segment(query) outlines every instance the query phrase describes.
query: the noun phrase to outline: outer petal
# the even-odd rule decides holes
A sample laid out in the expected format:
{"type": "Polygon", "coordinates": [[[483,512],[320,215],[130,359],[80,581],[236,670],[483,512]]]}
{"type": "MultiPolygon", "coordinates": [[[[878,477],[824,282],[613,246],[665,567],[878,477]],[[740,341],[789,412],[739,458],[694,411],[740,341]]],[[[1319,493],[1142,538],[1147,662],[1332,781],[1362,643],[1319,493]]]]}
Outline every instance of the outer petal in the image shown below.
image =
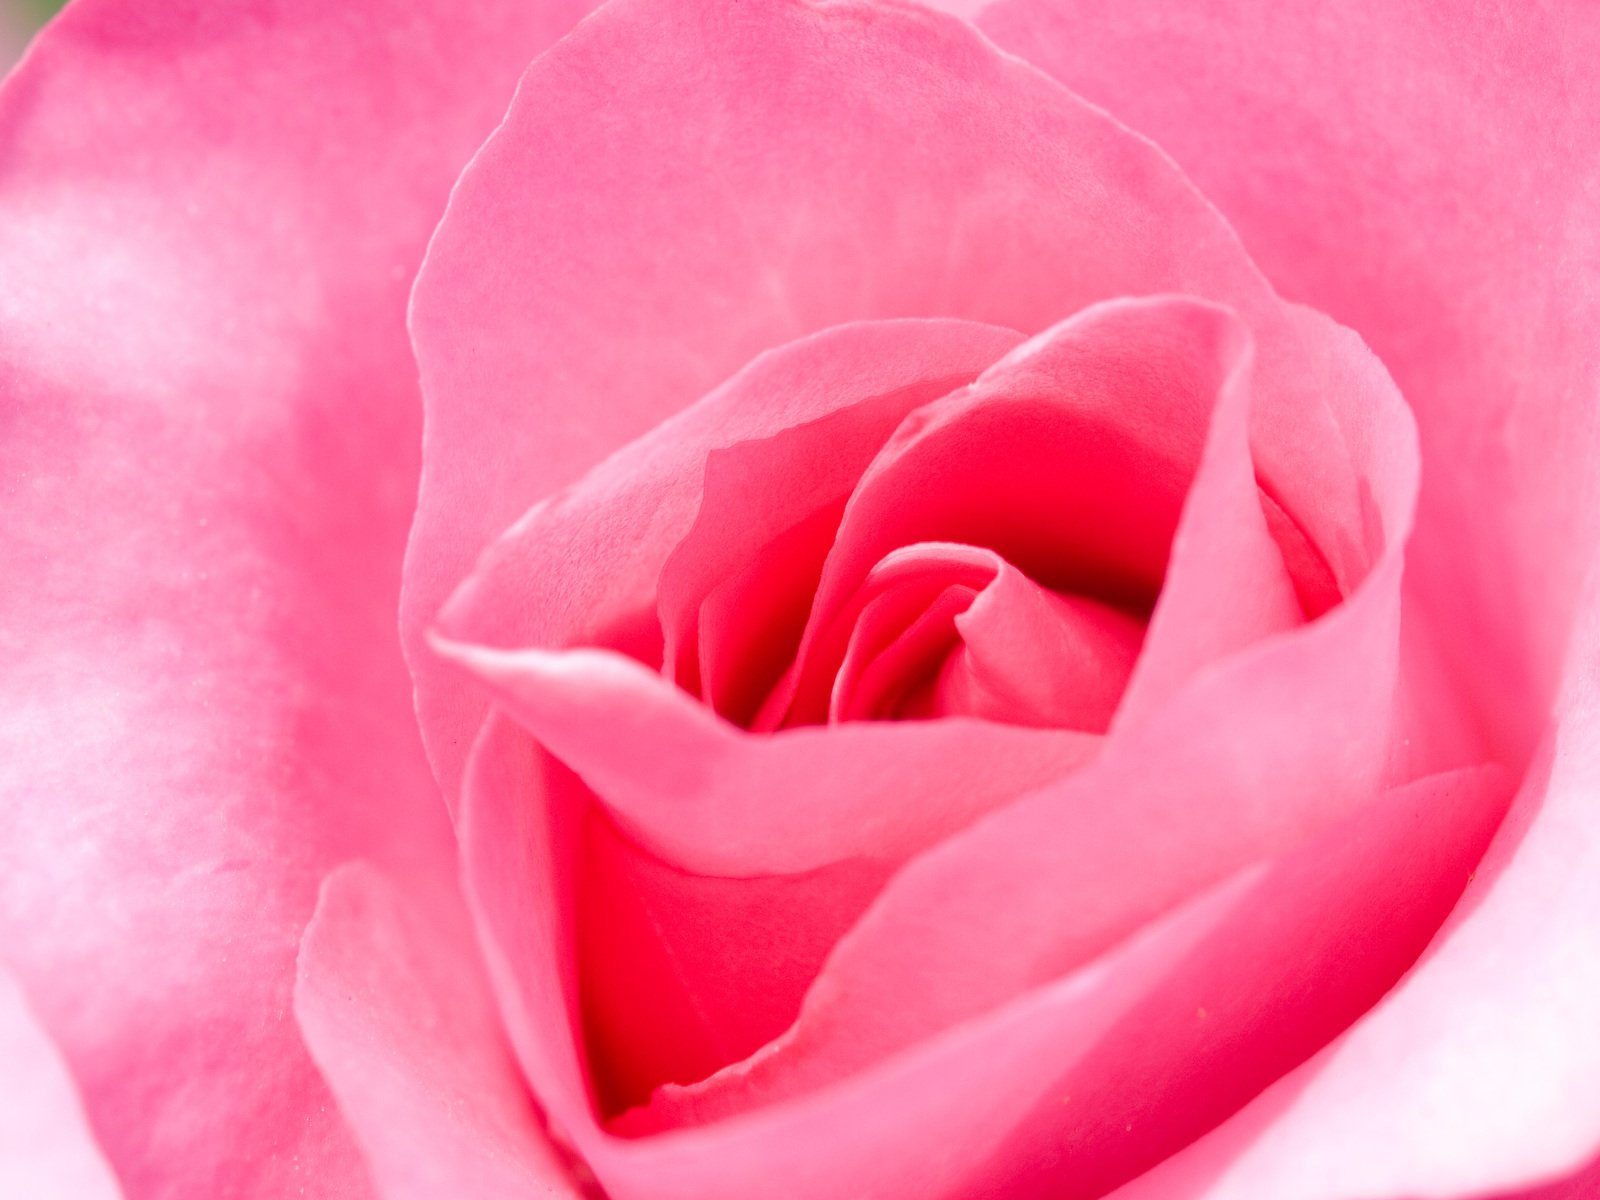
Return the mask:
{"type": "Polygon", "coordinates": [[[0,423],[0,552],[8,583],[0,593],[0,707],[8,749],[0,766],[0,940],[81,1086],[90,1120],[130,1195],[188,1197],[364,1192],[365,1173],[288,1016],[296,944],[326,868],[355,851],[393,858],[445,833],[415,733],[393,630],[399,563],[415,482],[419,409],[403,323],[407,286],[455,174],[502,111],[516,71],[572,17],[557,4],[352,3],[83,0],[44,33],[0,97],[0,423]]]}
{"type": "Polygon", "coordinates": [[[442,1197],[502,1200],[578,1195],[577,1185],[547,1139],[506,1042],[459,897],[446,890],[408,894],[368,864],[356,864],[330,874],[302,946],[294,1007],[308,1044],[351,1122],[385,1200],[437,1200],[442,1197]]]}
{"type": "Polygon", "coordinates": [[[81,1103],[66,1068],[50,1039],[34,1018],[17,983],[10,973],[0,969],[0,1060],[5,1074],[0,1086],[0,1194],[9,1197],[49,1197],[64,1200],[120,1200],[122,1194],[85,1121],[81,1103]]]}

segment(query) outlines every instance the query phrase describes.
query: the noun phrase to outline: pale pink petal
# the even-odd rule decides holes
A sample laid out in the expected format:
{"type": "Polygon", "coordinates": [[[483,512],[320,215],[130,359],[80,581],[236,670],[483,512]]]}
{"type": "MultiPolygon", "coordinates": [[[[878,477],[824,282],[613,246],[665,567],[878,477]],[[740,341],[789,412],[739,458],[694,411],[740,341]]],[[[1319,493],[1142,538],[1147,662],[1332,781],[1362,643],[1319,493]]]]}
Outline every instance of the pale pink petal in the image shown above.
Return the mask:
{"type": "Polygon", "coordinates": [[[1493,1197],[1485,1200],[1592,1200],[1595,1195],[1600,1194],[1600,1159],[1596,1159],[1576,1171],[1553,1180],[1493,1197]]]}
{"type": "Polygon", "coordinates": [[[737,5],[626,0],[608,6],[530,68],[507,120],[462,179],[418,285],[412,323],[429,412],[422,493],[409,563],[405,619],[426,739],[449,792],[486,704],[471,683],[431,660],[422,637],[441,605],[484,547],[529,508],[624,443],[695,401],[761,350],[849,320],[950,315],[1036,333],[1097,299],[1188,292],[1234,307],[1257,340],[1259,393],[1283,401],[1256,414],[1272,457],[1259,465],[1336,571],[1344,565],[1334,517],[1360,504],[1349,456],[1323,453],[1329,438],[1361,441],[1363,414],[1389,391],[1359,341],[1274,298],[1216,214],[1159,151],[947,17],[909,7],[857,3],[737,5]]]}
{"type": "Polygon", "coordinates": [[[123,1195],[90,1130],[74,1082],[56,1047],[32,1014],[18,984],[9,972],[0,969],[0,1195],[19,1198],[48,1197],[52,1200],[119,1200],[123,1195]]]}
{"type": "Polygon", "coordinates": [[[89,1117],[129,1196],[174,1197],[368,1192],[367,1172],[288,1016],[296,946],[325,871],[354,852],[396,860],[447,834],[416,732],[394,630],[400,562],[416,481],[420,410],[404,322],[409,282],[457,172],[504,110],[517,71],[576,14],[557,3],[474,7],[428,2],[224,4],[80,0],[50,26],[0,92],[0,409],[0,538],[5,762],[0,943],[78,1082],[89,1117]]]}
{"type": "Polygon", "coordinates": [[[1600,809],[1595,803],[1600,774],[1600,607],[1590,606],[1561,702],[1564,719],[1553,727],[1496,841],[1477,869],[1477,880],[1425,959],[1371,1014],[1299,1071],[1286,1078],[1225,1126],[1129,1194],[1143,1200],[1241,1200],[1267,1194],[1287,1200],[1331,1200],[1348,1196],[1478,1195],[1573,1170],[1591,1158],[1600,1121],[1600,1031],[1592,999],[1600,990],[1600,958],[1593,953],[1594,930],[1600,926],[1600,809]]]}
{"type": "Polygon", "coordinates": [[[294,1009],[308,1046],[354,1132],[384,1200],[438,1200],[442,1197],[500,1200],[581,1195],[566,1166],[548,1140],[508,1045],[475,948],[471,926],[453,889],[398,884],[367,863],[342,866],[328,877],[301,946],[294,1009]]]}

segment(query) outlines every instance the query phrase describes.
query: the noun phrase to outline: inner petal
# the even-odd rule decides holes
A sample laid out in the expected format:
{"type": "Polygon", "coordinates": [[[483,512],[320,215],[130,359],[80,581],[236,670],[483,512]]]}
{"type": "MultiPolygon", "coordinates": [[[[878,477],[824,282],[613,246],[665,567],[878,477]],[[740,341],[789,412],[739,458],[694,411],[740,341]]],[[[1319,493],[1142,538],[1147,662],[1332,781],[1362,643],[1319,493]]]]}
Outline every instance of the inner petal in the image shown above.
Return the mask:
{"type": "Polygon", "coordinates": [[[906,705],[923,692],[958,639],[955,620],[972,605],[978,593],[966,584],[954,584],[940,591],[929,605],[904,625],[883,620],[884,598],[865,611],[852,639],[831,696],[829,721],[889,719],[918,714],[904,712],[906,705]]]}
{"type": "Polygon", "coordinates": [[[925,543],[897,549],[876,566],[806,660],[807,677],[795,681],[790,722],[877,720],[966,715],[1017,724],[1101,732],[1108,727],[1138,655],[1145,627],[1136,617],[1087,598],[1058,595],[1034,582],[992,550],[946,543],[925,543]]]}
{"type": "Polygon", "coordinates": [[[1119,704],[1143,644],[1145,623],[1116,608],[1082,596],[1063,596],[1042,587],[1008,565],[954,622],[961,640],[943,664],[931,697],[933,715],[965,714],[1013,724],[1064,727],[1104,733],[1119,704]]]}

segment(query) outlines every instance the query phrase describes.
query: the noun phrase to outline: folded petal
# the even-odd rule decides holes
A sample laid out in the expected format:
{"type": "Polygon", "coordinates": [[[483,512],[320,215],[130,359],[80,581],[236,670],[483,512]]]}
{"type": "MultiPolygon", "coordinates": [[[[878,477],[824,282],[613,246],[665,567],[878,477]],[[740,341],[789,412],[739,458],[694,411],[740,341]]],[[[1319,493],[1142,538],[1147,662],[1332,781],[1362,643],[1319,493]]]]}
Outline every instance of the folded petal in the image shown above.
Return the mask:
{"type": "MultiPolygon", "coordinates": [[[[1096,304],[1039,335],[987,370],[972,386],[914,412],[868,469],[847,506],[818,585],[811,621],[789,680],[789,722],[820,719],[849,626],[834,615],[859,590],[871,567],[902,545],[948,541],[991,549],[1046,587],[1125,608],[1140,618],[1157,609],[1127,697],[1125,718],[1143,711],[1209,660],[1300,622],[1304,614],[1263,512],[1248,442],[1248,334],[1230,313],[1189,298],[1167,297],[1096,304]]],[[[1361,536],[1364,513],[1352,509],[1338,525],[1346,542],[1361,536]]],[[[1349,451],[1337,438],[1323,452],[1338,463],[1349,451]]]]}
{"type": "MultiPolygon", "coordinates": [[[[837,507],[890,432],[914,408],[967,383],[1021,339],[1011,331],[959,320],[909,320],[847,324],[767,351],[684,412],[608,459],[559,496],[530,510],[483,558],[440,615],[439,624],[449,635],[492,646],[557,648],[602,643],[622,628],[655,625],[658,608],[668,675],[690,686],[698,683],[700,605],[776,538],[837,507]]],[[[760,617],[782,598],[783,586],[741,589],[747,638],[762,641],[773,636],[760,617]]],[[[805,555],[785,545],[775,566],[805,555]]]]}
{"type": "Polygon", "coordinates": [[[1291,1197],[1291,1163],[1317,1163],[1330,1194],[1480,1193],[1565,1170],[1600,1146],[1600,1116],[1587,1081],[1600,1076],[1593,1045],[1600,990],[1588,953],[1573,949],[1593,924],[1594,835],[1580,826],[1595,785],[1584,781],[1585,702],[1551,728],[1552,697],[1594,670],[1590,635],[1568,639],[1598,601],[1581,587],[1600,543],[1600,352],[1600,214],[1593,132],[1600,120],[1600,83],[1589,66],[1600,49],[1600,14],[1587,5],[1492,3],[1448,10],[1413,1],[1343,4],[1335,21],[1251,0],[1219,0],[1173,21],[1168,4],[1005,0],[982,19],[989,35],[1158,140],[1228,216],[1277,286],[1355,328],[1388,365],[1418,418],[1425,478],[1408,565],[1409,613],[1431,624],[1455,687],[1471,687],[1506,761],[1529,762],[1539,744],[1568,747],[1549,776],[1532,775],[1497,853],[1508,860],[1494,892],[1394,997],[1396,1032],[1386,1036],[1388,1004],[1369,1019],[1396,1053],[1365,1055],[1361,1081],[1344,1086],[1348,1113],[1334,1117],[1329,1097],[1310,1106],[1275,1152],[1272,1120],[1255,1115],[1263,1158],[1216,1194],[1249,1195],[1247,1181],[1291,1197]],[[1513,853],[1512,831],[1527,827],[1527,842],[1513,853]]]}
{"type": "Polygon", "coordinates": [[[732,726],[632,659],[607,650],[503,650],[440,641],[438,651],[463,667],[522,726],[589,785],[621,828],[648,850],[680,869],[706,875],[749,876],[803,872],[856,856],[896,862],[967,824],[974,817],[1080,765],[1097,751],[1101,738],[1077,731],[1020,728],[967,719],[926,722],[872,722],[754,734],[732,726]]]}
{"type": "MultiPolygon", "coordinates": [[[[1161,1159],[1370,1005],[1416,954],[1456,897],[1505,809],[1507,778],[1493,768],[1440,775],[1388,793],[1291,856],[1235,875],[1142,929],[1102,959],[837,1083],[733,1117],[659,1132],[622,1145],[596,1137],[590,1144],[591,1163],[612,1196],[733,1198],[758,1192],[786,1199],[870,1194],[897,1200],[1019,1194],[1088,1200],[1161,1159]]],[[[626,1115],[615,1128],[641,1133],[660,1111],[626,1115]]]]}
{"type": "Polygon", "coordinates": [[[1396,695],[1402,689],[1399,618],[1401,556],[1415,465],[1371,476],[1368,491],[1388,499],[1382,518],[1383,555],[1352,597],[1321,620],[1217,663],[1143,718],[1108,738],[1100,754],[1079,771],[1004,806],[907,863],[842,940],[810,991],[795,1026],[747,1079],[736,1071],[727,1075],[747,1101],[835,1079],[1086,963],[1168,908],[1253,862],[1284,853],[1359,810],[1385,778],[1396,695]]]}
{"type": "Polygon", "coordinates": [[[826,955],[880,889],[890,865],[856,858],[810,872],[749,878],[721,878],[690,874],[662,862],[619,833],[593,802],[583,820],[579,849],[576,938],[585,1036],[600,1108],[610,1114],[641,1103],[663,1082],[691,1083],[759,1049],[791,1025],[826,955]]]}
{"type": "Polygon", "coordinates": [[[936,683],[936,711],[942,714],[969,714],[997,720],[1103,731],[1108,725],[1135,665],[1145,630],[1119,610],[1079,597],[1062,597],[1037,586],[1014,570],[1004,571],[954,622],[962,638],[958,651],[947,660],[936,683]]]}
{"type": "Polygon", "coordinates": [[[1600,81],[1588,66],[1600,49],[1600,13],[1580,2],[1533,6],[1505,0],[1445,11],[1423,0],[1367,0],[1342,6],[1336,20],[1261,0],[1214,0],[1175,19],[1166,0],[1138,0],[1109,9],[1091,0],[995,0],[978,19],[988,36],[1158,142],[1230,220],[1276,287],[1356,330],[1384,361],[1417,415],[1427,467],[1411,570],[1507,749],[1526,756],[1541,735],[1546,703],[1562,670],[1565,637],[1600,530],[1600,419],[1593,401],[1600,378],[1600,209],[1593,201],[1600,174],[1591,150],[1600,111],[1600,81]]]}
{"type": "Polygon", "coordinates": [[[1600,985],[1600,962],[1592,952],[1593,931],[1600,920],[1600,810],[1593,801],[1600,784],[1600,623],[1591,604],[1553,727],[1467,894],[1425,959],[1362,1022],[1204,1141],[1153,1176],[1143,1196],[1239,1200],[1266,1194],[1290,1200],[1326,1200],[1351,1195],[1475,1195],[1516,1188],[1579,1168],[1593,1156],[1600,1099],[1600,1040],[1592,999],[1600,985]]]}
{"type": "Polygon", "coordinates": [[[456,173],[504,110],[517,72],[577,14],[564,3],[463,9],[440,3],[142,4],[84,0],[53,21],[0,93],[1,409],[0,553],[12,582],[0,596],[5,663],[0,698],[7,749],[0,833],[0,943],[78,1082],[89,1117],[129,1196],[290,1195],[313,1178],[326,1193],[361,1196],[371,1184],[288,1013],[296,944],[327,868],[355,852],[398,861],[446,834],[415,730],[394,632],[400,561],[415,488],[420,411],[404,322],[409,283],[456,173]]]}
{"type": "MultiPolygon", "coordinates": [[[[578,868],[586,798],[577,782],[511,722],[495,717],[478,741],[461,814],[464,877],[500,1005],[525,1071],[560,1140],[572,1146],[618,1200],[742,1200],[755,1194],[793,1200],[872,1194],[895,1200],[946,1200],[1018,1187],[1069,1197],[1075,1178],[1098,1187],[1111,1184],[1181,1145],[1370,1004],[1420,948],[1457,895],[1504,810],[1505,779],[1492,769],[1439,775],[1387,794],[1278,864],[1252,867],[1160,918],[1090,965],[835,1083],[736,1118],[623,1140],[601,1127],[592,1094],[579,949],[578,868]],[[1161,1090],[1138,1083],[1150,1071],[1187,1081],[1162,1112],[1143,1107],[1161,1090]],[[1123,1114],[1113,1129],[1094,1112],[1123,1114]]],[[[634,1112],[617,1128],[637,1132],[647,1117],[634,1112]]]]}
{"type": "Polygon", "coordinates": [[[402,888],[368,863],[340,867],[325,880],[316,913],[302,940],[294,1009],[309,1048],[349,1121],[384,1200],[429,1200],[447,1195],[479,1200],[520,1200],[531,1195],[579,1198],[579,1186],[547,1138],[505,1038],[461,900],[449,888],[402,888]]]}

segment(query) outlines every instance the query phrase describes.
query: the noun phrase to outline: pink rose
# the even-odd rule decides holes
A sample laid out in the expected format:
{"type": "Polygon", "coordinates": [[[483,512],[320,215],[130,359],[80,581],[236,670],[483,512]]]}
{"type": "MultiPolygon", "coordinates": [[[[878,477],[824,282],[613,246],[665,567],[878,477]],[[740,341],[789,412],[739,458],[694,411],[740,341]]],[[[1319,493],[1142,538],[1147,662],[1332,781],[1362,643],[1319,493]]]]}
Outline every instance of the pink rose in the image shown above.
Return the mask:
{"type": "Polygon", "coordinates": [[[41,37],[0,98],[7,763],[0,949],[0,1195],[526,1197],[698,1200],[1107,1196],[1130,1200],[1571,1199],[1600,1194],[1600,574],[1600,21],[1585,8],[1266,5],[999,0],[944,14],[885,0],[617,0],[468,5],[79,1],[41,37]]]}

